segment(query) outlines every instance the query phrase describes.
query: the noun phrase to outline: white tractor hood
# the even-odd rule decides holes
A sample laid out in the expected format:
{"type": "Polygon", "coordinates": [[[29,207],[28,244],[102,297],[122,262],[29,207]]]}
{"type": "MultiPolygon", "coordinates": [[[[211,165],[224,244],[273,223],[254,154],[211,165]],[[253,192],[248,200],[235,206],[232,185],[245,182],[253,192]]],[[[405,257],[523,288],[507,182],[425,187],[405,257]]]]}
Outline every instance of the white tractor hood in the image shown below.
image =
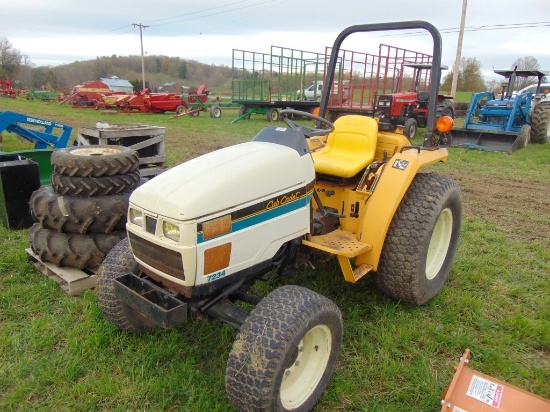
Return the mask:
{"type": "Polygon", "coordinates": [[[193,159],[177,166],[157,176],[134,191],[130,199],[131,203],[152,213],[177,220],[191,220],[261,199],[271,195],[310,183],[314,178],[314,171],[310,154],[301,157],[298,152],[286,146],[265,142],[253,141],[221,149],[193,159]]]}

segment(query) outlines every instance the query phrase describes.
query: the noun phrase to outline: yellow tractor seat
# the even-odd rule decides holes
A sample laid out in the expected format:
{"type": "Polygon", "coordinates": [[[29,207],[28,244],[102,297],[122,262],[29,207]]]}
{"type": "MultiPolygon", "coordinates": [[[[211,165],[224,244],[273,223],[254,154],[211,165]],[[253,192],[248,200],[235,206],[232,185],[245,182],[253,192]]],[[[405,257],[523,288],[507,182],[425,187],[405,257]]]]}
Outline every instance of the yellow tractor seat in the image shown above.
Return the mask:
{"type": "Polygon", "coordinates": [[[378,125],[374,119],[369,117],[357,115],[347,115],[339,118],[334,122],[335,130],[328,136],[326,145],[323,149],[312,153],[315,169],[317,173],[329,175],[344,178],[350,178],[356,175],[368,166],[374,159],[377,141],[378,125]]]}

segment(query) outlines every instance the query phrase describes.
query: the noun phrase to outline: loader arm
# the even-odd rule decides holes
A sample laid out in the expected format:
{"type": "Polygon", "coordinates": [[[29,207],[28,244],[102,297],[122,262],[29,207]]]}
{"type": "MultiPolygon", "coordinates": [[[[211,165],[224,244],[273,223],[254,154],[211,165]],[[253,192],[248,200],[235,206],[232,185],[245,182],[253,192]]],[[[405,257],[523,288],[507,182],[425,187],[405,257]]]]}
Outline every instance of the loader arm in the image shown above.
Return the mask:
{"type": "Polygon", "coordinates": [[[52,121],[13,112],[8,111],[4,112],[0,112],[0,133],[3,131],[14,133],[30,142],[35,144],[35,149],[40,149],[53,148],[57,149],[66,147],[72,131],[72,127],[52,121]],[[20,124],[29,124],[43,130],[30,129],[20,124]]]}

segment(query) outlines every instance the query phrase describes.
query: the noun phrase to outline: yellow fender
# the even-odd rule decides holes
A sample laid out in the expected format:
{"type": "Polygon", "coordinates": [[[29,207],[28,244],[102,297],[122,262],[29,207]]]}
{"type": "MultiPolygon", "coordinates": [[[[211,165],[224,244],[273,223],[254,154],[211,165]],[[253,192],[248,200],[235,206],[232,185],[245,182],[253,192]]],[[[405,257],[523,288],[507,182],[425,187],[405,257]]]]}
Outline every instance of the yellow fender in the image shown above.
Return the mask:
{"type": "Polygon", "coordinates": [[[372,249],[357,257],[355,262],[356,266],[367,264],[372,266],[373,270],[377,271],[381,253],[389,226],[397,209],[416,174],[424,167],[439,162],[446,162],[448,158],[447,149],[427,150],[415,149],[407,149],[402,153],[395,154],[384,167],[373,193],[365,204],[357,234],[359,241],[372,245],[372,249]]]}

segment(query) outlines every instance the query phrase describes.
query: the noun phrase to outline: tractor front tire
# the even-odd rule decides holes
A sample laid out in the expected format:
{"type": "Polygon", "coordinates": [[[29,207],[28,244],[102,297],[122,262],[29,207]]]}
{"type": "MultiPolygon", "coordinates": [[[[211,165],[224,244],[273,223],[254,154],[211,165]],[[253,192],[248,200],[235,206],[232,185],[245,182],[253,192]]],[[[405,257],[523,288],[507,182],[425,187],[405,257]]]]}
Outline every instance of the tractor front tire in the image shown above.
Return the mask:
{"type": "Polygon", "coordinates": [[[448,278],[458,243],[461,221],[462,205],[460,188],[455,181],[444,176],[427,173],[419,173],[415,177],[397,210],[390,225],[382,251],[377,277],[377,282],[380,289],[393,298],[416,305],[425,304],[436,296],[448,278]]]}
{"type": "Polygon", "coordinates": [[[531,129],[531,134],[530,141],[534,143],[542,144],[546,143],[550,141],[550,102],[540,102],[535,108],[532,114],[531,129]]]}
{"type": "Polygon", "coordinates": [[[113,145],[88,145],[84,146],[76,146],[54,151],[51,156],[51,162],[55,172],[66,176],[93,177],[111,176],[123,174],[138,170],[139,166],[139,158],[137,152],[126,147],[113,145]]]}
{"type": "Polygon", "coordinates": [[[325,297],[305,288],[297,286],[283,286],[269,294],[256,306],[241,328],[229,356],[226,371],[226,390],[230,401],[238,411],[310,411],[319,399],[330,381],[338,356],[342,340],[343,326],[341,314],[337,306],[325,297]]]}
{"type": "Polygon", "coordinates": [[[126,237],[114,247],[103,261],[97,274],[97,286],[96,291],[97,301],[99,306],[107,318],[119,329],[132,333],[138,334],[154,328],[154,323],[141,314],[118,299],[115,294],[114,287],[114,279],[118,277],[129,273],[138,274],[140,273],[138,264],[135,260],[129,246],[129,242],[126,237]]]}
{"type": "Polygon", "coordinates": [[[414,118],[409,118],[405,121],[404,125],[404,129],[403,133],[409,140],[413,140],[416,136],[417,132],[417,122],[414,118]]]}
{"type": "Polygon", "coordinates": [[[529,144],[531,135],[531,126],[530,126],[526,124],[521,127],[517,137],[513,143],[511,151],[513,152],[517,150],[520,150],[524,148],[529,144]]]}

